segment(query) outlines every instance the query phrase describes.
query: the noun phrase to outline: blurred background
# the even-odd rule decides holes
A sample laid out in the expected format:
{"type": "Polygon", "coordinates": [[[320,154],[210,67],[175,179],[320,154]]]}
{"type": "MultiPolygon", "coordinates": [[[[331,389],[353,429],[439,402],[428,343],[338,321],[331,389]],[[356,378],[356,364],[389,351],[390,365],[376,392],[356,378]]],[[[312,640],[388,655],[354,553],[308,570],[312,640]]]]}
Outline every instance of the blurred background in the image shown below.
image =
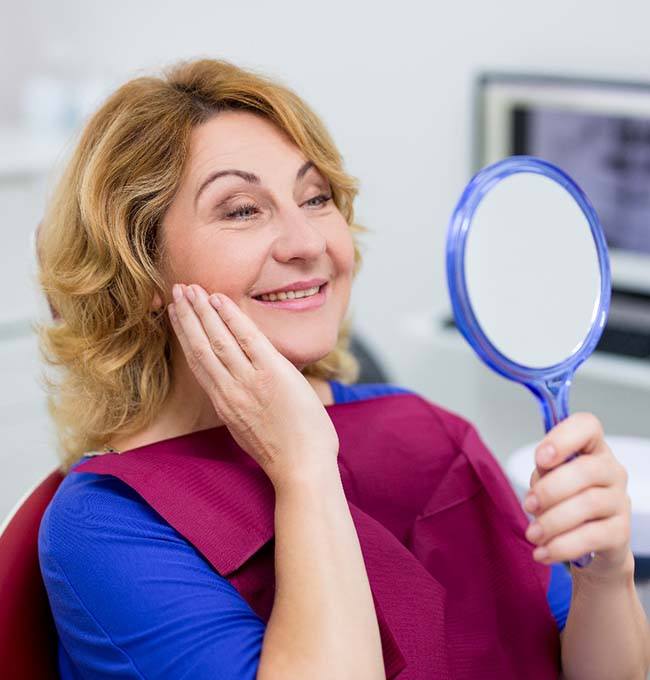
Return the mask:
{"type": "MultiPolygon", "coordinates": [[[[107,94],[129,78],[153,72],[181,58],[216,57],[262,71],[292,87],[322,116],[344,157],[347,170],[360,179],[361,191],[356,205],[357,219],[372,230],[363,237],[364,262],[351,296],[355,349],[363,364],[362,382],[393,382],[412,389],[475,423],[489,447],[505,467],[513,452],[540,440],[544,433],[537,402],[524,387],[505,380],[482,364],[453,325],[445,275],[444,251],[447,222],[465,184],[481,166],[513,153],[532,153],[562,165],[584,187],[601,215],[612,254],[614,293],[608,326],[597,351],[578,369],[571,392],[570,409],[595,412],[609,434],[650,438],[650,40],[650,5],[641,1],[583,3],[572,0],[431,3],[404,1],[399,3],[343,2],[308,4],[288,1],[227,3],[187,0],[183,3],[26,0],[18,4],[0,0],[0,210],[1,221],[0,278],[4,295],[0,308],[1,434],[0,522],[22,495],[58,463],[40,381],[41,366],[30,323],[49,314],[35,280],[34,233],[55,178],[85,120],[107,94]]],[[[648,509],[636,508],[641,522],[648,509]]]]}

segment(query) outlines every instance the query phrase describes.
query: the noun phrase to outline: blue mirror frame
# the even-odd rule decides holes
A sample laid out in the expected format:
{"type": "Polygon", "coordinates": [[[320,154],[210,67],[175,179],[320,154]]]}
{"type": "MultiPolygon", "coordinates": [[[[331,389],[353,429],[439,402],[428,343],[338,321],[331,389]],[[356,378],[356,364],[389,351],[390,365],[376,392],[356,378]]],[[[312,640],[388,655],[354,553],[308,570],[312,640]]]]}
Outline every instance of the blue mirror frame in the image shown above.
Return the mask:
{"type": "MultiPolygon", "coordinates": [[[[595,348],[602,334],[608,315],[611,296],[611,274],[608,251],[603,231],[594,209],[585,194],[575,182],[557,166],[533,156],[512,156],[486,167],[473,177],[464,191],[452,215],[448,230],[446,260],[449,292],[457,327],[481,359],[494,370],[509,379],[524,384],[537,398],[542,412],[546,433],[569,415],[568,396],[572,378],[578,366],[588,358],[595,348]],[[596,246],[600,273],[600,290],[598,302],[590,329],[579,348],[564,360],[551,366],[534,368],[514,362],[496,348],[483,331],[472,308],[465,273],[465,248],[473,216],[484,195],[501,180],[513,174],[522,172],[539,174],[557,182],[571,194],[587,219],[596,246]]],[[[574,565],[581,568],[589,565],[595,556],[592,552],[571,561],[574,565]]],[[[576,457],[578,452],[566,458],[565,464],[576,457]]]]}
{"type": "Polygon", "coordinates": [[[448,228],[446,257],[447,279],[452,307],[457,327],[481,359],[494,370],[509,379],[522,383],[531,390],[540,403],[546,432],[568,416],[568,395],[572,377],[578,366],[586,360],[596,347],[606,324],[611,296],[611,271],[606,241],[594,208],[580,187],[560,168],[544,160],[531,156],[511,156],[482,169],[469,182],[455,208],[448,228]],[[484,196],[496,183],[513,174],[522,172],[536,173],[556,181],[572,195],[587,219],[598,255],[601,283],[597,310],[588,333],[578,350],[561,362],[545,367],[532,368],[513,361],[499,351],[482,330],[471,305],[465,273],[465,248],[473,215],[484,196]]]}

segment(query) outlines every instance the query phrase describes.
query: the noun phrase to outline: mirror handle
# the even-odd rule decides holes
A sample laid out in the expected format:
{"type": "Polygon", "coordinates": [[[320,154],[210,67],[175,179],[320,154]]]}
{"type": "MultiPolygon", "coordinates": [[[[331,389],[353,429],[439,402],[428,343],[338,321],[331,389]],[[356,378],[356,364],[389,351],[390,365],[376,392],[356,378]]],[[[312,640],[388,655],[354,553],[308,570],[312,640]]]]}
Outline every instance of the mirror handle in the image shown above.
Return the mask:
{"type": "MultiPolygon", "coordinates": [[[[570,372],[558,377],[526,385],[537,397],[542,412],[546,433],[569,415],[568,402],[568,395],[575,366],[570,372]]],[[[570,563],[579,568],[583,568],[589,565],[596,556],[593,551],[574,560],[570,563]]],[[[567,458],[563,464],[567,463],[576,458],[581,453],[577,452],[567,458]]]]}

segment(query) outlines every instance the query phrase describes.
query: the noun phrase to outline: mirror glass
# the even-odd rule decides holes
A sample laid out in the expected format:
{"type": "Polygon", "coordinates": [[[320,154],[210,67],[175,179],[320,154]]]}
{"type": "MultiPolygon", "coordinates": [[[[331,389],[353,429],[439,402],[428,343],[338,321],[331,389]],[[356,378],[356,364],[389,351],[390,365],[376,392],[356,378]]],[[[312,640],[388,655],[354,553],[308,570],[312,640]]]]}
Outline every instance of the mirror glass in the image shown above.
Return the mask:
{"type": "Polygon", "coordinates": [[[512,361],[533,368],[544,368],[564,361],[582,346],[597,315],[601,285],[598,251],[587,218],[569,191],[554,180],[534,172],[518,172],[501,179],[484,194],[475,210],[466,243],[464,268],[471,307],[483,331],[495,347],[512,361]]]}

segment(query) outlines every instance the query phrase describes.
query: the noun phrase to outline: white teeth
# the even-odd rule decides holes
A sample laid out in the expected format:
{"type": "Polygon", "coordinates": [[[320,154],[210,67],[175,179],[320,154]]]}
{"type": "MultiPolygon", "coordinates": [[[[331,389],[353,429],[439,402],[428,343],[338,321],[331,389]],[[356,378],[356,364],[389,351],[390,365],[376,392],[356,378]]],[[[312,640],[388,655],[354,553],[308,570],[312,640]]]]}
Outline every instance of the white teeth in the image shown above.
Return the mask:
{"type": "Polygon", "coordinates": [[[292,299],[307,297],[312,296],[318,293],[320,286],[316,286],[308,289],[297,291],[289,291],[278,293],[272,293],[259,296],[261,300],[270,301],[292,299]]]}

